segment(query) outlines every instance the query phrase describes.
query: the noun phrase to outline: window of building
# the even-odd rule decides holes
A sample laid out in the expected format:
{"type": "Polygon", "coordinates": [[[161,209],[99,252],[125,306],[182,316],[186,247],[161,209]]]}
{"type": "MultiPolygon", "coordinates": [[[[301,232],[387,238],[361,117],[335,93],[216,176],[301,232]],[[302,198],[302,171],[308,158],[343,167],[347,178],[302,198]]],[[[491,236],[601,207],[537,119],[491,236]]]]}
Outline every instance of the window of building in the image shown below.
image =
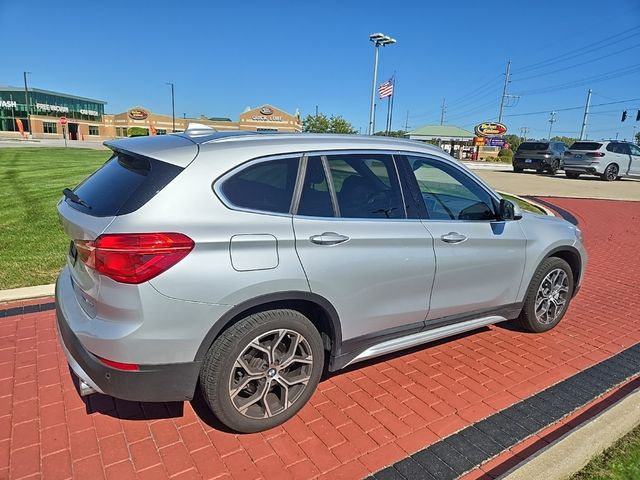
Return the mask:
{"type": "Polygon", "coordinates": [[[156,131],[157,135],[166,135],[167,131],[166,129],[157,129],[156,131]]]}
{"type": "Polygon", "coordinates": [[[43,122],[43,125],[44,133],[56,134],[57,132],[57,123],[53,122],[43,122]]]}
{"type": "Polygon", "coordinates": [[[93,135],[98,136],[99,134],[99,126],[89,125],[89,135],[93,135]]]}
{"type": "Polygon", "coordinates": [[[230,203],[241,208],[279,213],[289,213],[299,164],[299,158],[294,158],[277,159],[256,163],[245,168],[228,179],[221,186],[222,193],[230,203]]]}

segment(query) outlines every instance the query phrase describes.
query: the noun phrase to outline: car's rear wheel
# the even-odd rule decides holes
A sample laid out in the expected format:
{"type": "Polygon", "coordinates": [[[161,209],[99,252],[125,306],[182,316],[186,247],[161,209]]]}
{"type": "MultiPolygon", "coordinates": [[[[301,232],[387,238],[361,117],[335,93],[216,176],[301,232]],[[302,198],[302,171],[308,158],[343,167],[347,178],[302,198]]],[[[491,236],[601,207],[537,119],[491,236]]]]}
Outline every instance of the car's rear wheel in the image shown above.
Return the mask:
{"type": "Polygon", "coordinates": [[[558,324],[566,312],[573,293],[574,283],[571,267],[565,260],[555,257],[551,257],[546,259],[541,263],[533,277],[528,290],[522,312],[519,317],[519,322],[524,329],[533,332],[544,332],[552,329],[558,324]]]}
{"type": "Polygon", "coordinates": [[[559,169],[560,167],[560,161],[556,159],[556,160],[553,161],[548,170],[551,175],[555,175],[559,169]]]}
{"type": "Polygon", "coordinates": [[[265,430],[281,424],[296,414],[312,395],[320,379],[324,366],[324,350],[319,332],[305,316],[295,310],[281,309],[253,314],[239,321],[223,332],[212,345],[205,358],[200,374],[200,384],[203,396],[212,411],[222,423],[234,430],[247,433],[265,430]]]}
{"type": "Polygon", "coordinates": [[[565,176],[570,179],[577,179],[580,177],[580,173],[570,172],[565,172],[565,176]]]}
{"type": "Polygon", "coordinates": [[[612,163],[607,166],[603,174],[601,175],[601,179],[607,181],[613,181],[617,179],[619,173],[619,169],[618,165],[612,163]]]}

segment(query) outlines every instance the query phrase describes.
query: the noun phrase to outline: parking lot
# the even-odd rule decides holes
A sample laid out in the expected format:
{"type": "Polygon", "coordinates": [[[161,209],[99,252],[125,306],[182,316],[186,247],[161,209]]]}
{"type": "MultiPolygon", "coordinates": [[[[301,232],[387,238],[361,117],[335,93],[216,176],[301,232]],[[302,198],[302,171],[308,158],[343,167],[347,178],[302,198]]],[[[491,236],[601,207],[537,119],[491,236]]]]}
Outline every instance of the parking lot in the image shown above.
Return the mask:
{"type": "MultiPolygon", "coordinates": [[[[634,254],[640,233],[640,204],[633,202],[547,198],[549,203],[572,214],[583,231],[590,261],[583,288],[559,328],[543,335],[524,334],[511,324],[497,325],[462,336],[359,365],[324,379],[308,405],[289,423],[260,434],[238,435],[226,432],[209,416],[200,402],[161,404],[124,402],[100,395],[89,396],[86,404],[77,394],[55,335],[53,311],[48,307],[22,307],[27,304],[52,302],[48,299],[1,306],[0,329],[0,478],[18,479],[41,475],[47,478],[238,478],[363,478],[473,423],[640,342],[637,320],[640,302],[637,280],[640,270],[640,257],[634,254]]],[[[495,459],[476,469],[473,477],[495,472],[495,459]]],[[[500,462],[516,457],[522,448],[515,447],[499,455],[500,462]]],[[[535,179],[536,175],[518,175],[524,179],[535,179]]]]}

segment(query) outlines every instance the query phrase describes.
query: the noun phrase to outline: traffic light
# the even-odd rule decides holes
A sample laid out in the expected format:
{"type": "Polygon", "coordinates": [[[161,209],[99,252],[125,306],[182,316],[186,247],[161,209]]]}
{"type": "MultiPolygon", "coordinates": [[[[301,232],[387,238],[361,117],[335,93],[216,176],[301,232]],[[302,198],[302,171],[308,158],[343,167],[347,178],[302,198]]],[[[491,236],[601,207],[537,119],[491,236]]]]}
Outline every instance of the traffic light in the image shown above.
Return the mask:
{"type": "Polygon", "coordinates": [[[636,117],[636,121],[640,121],[640,110],[638,110],[637,113],[636,117]]]}
{"type": "Polygon", "coordinates": [[[626,120],[627,116],[627,112],[626,110],[622,112],[622,115],[621,122],[624,122],[626,120]]]}

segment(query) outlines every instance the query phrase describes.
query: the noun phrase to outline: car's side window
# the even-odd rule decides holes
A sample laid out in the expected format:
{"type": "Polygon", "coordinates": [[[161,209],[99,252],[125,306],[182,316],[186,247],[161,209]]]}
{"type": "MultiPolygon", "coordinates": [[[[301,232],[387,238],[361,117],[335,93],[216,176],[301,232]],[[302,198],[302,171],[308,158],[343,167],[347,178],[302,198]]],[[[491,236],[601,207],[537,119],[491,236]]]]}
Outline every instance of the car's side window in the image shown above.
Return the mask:
{"type": "Polygon", "coordinates": [[[495,220],[496,216],[493,199],[489,193],[470,177],[447,163],[426,157],[406,156],[412,175],[417,183],[427,214],[427,218],[438,220],[495,220]]]}
{"type": "Polygon", "coordinates": [[[307,159],[307,165],[300,196],[297,214],[306,216],[333,217],[334,213],[331,197],[321,157],[319,156],[312,156],[307,159]]]}
{"type": "Polygon", "coordinates": [[[640,148],[634,145],[629,145],[630,150],[632,155],[636,156],[640,156],[640,148]]]}
{"type": "Polygon", "coordinates": [[[263,161],[247,166],[234,175],[224,181],[221,186],[221,192],[232,205],[239,207],[254,210],[278,213],[289,213],[300,160],[299,157],[286,158],[263,161]]]}
{"type": "Polygon", "coordinates": [[[344,218],[405,218],[405,214],[400,187],[392,155],[380,154],[336,154],[326,156],[327,163],[336,195],[340,216],[344,218]]]}
{"type": "Polygon", "coordinates": [[[628,144],[622,143],[619,145],[619,149],[618,153],[620,153],[626,155],[630,155],[630,145],[628,144]]]}

